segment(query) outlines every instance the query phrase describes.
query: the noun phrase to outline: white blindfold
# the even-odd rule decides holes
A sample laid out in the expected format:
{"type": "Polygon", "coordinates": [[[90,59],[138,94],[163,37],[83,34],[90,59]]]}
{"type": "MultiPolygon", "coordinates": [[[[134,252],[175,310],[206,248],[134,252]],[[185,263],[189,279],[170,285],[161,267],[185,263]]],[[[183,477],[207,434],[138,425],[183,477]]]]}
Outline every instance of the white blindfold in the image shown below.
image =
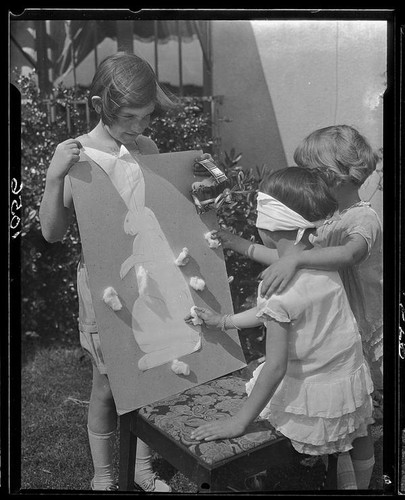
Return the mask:
{"type": "Polygon", "coordinates": [[[287,231],[298,230],[296,239],[294,244],[297,244],[301,239],[306,229],[311,228],[315,228],[319,226],[322,221],[310,222],[305,219],[299,214],[271,196],[261,192],[258,192],[257,201],[257,216],[256,227],[259,229],[263,229],[271,231],[276,231],[283,230],[287,231]]]}

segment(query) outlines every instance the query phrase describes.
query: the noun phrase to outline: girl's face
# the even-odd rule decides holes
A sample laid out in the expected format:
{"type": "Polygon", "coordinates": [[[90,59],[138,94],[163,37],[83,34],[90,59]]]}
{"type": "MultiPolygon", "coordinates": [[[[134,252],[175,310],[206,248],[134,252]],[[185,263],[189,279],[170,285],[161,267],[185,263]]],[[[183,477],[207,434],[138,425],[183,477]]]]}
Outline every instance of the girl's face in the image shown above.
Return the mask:
{"type": "Polygon", "coordinates": [[[124,145],[129,144],[133,144],[138,136],[142,134],[149,125],[152,114],[155,108],[155,104],[153,102],[148,105],[140,108],[128,107],[121,107],[114,122],[109,126],[105,126],[111,136],[116,140],[124,145]]]}

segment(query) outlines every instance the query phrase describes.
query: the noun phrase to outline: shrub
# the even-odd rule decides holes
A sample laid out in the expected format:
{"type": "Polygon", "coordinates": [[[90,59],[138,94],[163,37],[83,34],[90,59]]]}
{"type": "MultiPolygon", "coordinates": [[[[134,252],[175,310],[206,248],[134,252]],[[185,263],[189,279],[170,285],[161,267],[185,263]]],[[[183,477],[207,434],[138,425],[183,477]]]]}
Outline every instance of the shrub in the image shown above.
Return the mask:
{"type": "MultiPolygon", "coordinates": [[[[248,168],[238,165],[242,155],[236,154],[233,148],[229,154],[225,153],[219,159],[219,164],[230,180],[230,188],[233,192],[231,196],[231,202],[223,204],[218,211],[218,221],[221,227],[254,243],[262,243],[255,224],[257,215],[256,204],[256,197],[259,184],[263,174],[263,167],[248,168]]],[[[254,303],[258,282],[258,275],[263,268],[262,265],[231,250],[225,248],[224,253],[228,275],[233,277],[230,287],[235,311],[249,307],[254,303]]]]}
{"type": "Polygon", "coordinates": [[[156,143],[161,153],[201,149],[205,152],[211,152],[212,144],[211,120],[209,115],[203,112],[203,101],[197,97],[183,97],[180,105],[154,120],[150,129],[146,132],[156,143]]]}
{"type": "Polygon", "coordinates": [[[21,118],[21,178],[23,186],[22,195],[23,210],[22,217],[21,250],[21,320],[23,339],[35,337],[45,338],[54,337],[69,342],[77,340],[77,302],[75,272],[80,252],[80,245],[77,226],[74,222],[62,242],[50,244],[45,241],[41,233],[38,213],[45,182],[46,171],[57,144],[68,138],[68,128],[66,108],[70,109],[71,127],[71,135],[76,136],[86,131],[86,122],[81,112],[73,106],[72,102],[75,97],[72,90],[60,88],[55,90],[55,112],[57,119],[50,124],[49,117],[49,109],[40,97],[32,74],[28,76],[19,76],[16,81],[22,97],[21,118]]]}
{"type": "MultiPolygon", "coordinates": [[[[88,132],[84,107],[74,105],[74,99],[87,99],[87,90],[75,91],[61,87],[54,89],[54,108],[55,120],[51,123],[49,119],[50,107],[40,98],[34,79],[35,74],[19,76],[15,79],[23,101],[21,113],[21,171],[23,187],[22,194],[23,207],[21,239],[21,320],[23,339],[28,341],[32,338],[53,339],[68,343],[77,342],[77,318],[76,267],[80,257],[81,248],[76,220],[70,227],[62,242],[48,244],[42,236],[38,214],[44,188],[46,172],[57,144],[67,139],[88,132]]],[[[148,133],[156,142],[161,152],[201,149],[205,152],[210,152],[212,144],[210,117],[204,111],[201,98],[184,98],[179,108],[155,119],[148,133]]],[[[258,237],[255,226],[255,196],[260,172],[238,166],[240,158],[233,150],[229,153],[220,154],[216,160],[237,189],[231,204],[223,206],[218,212],[220,225],[243,237],[256,241],[258,237]]],[[[226,249],[225,256],[228,273],[234,277],[231,289],[236,311],[240,308],[245,300],[255,291],[257,283],[254,278],[260,270],[258,265],[226,249]]],[[[90,126],[94,125],[97,117],[92,113],[90,126]]]]}

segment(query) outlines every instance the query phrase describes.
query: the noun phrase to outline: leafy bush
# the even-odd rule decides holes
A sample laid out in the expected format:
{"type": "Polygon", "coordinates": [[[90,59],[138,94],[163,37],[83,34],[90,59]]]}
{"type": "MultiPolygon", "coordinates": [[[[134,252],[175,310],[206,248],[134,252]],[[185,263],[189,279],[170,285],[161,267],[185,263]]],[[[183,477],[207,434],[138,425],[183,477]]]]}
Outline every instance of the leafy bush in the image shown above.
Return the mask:
{"type": "MultiPolygon", "coordinates": [[[[229,154],[225,153],[217,161],[230,180],[231,202],[223,204],[218,211],[218,221],[221,227],[254,243],[262,243],[255,224],[257,215],[256,204],[256,196],[259,184],[263,175],[263,168],[248,168],[238,165],[242,155],[237,154],[233,148],[229,154]]],[[[255,297],[258,283],[258,275],[263,269],[262,265],[231,250],[224,249],[225,259],[228,275],[233,277],[230,287],[234,306],[235,311],[252,306],[255,297]]]]}
{"type": "Polygon", "coordinates": [[[71,135],[76,136],[86,131],[86,122],[82,112],[71,103],[75,97],[72,90],[60,88],[56,90],[55,109],[56,120],[52,124],[49,120],[49,110],[47,105],[40,97],[32,75],[19,77],[16,82],[22,97],[21,118],[21,174],[23,187],[22,194],[23,207],[21,241],[21,326],[26,338],[34,337],[47,338],[57,337],[68,342],[77,339],[76,335],[70,335],[77,331],[77,303],[75,271],[80,252],[80,244],[76,223],[72,224],[63,241],[52,244],[46,243],[41,233],[38,212],[45,184],[46,171],[58,142],[68,139],[68,117],[65,109],[70,110],[71,135]]]}
{"type": "Polygon", "coordinates": [[[150,130],[144,132],[148,135],[156,142],[161,153],[201,149],[205,152],[210,152],[212,145],[211,121],[209,115],[203,112],[203,101],[197,97],[185,97],[181,99],[181,104],[153,121],[150,130]]]}
{"type": "MultiPolygon", "coordinates": [[[[57,144],[71,137],[76,137],[88,131],[87,127],[85,107],[74,104],[75,99],[87,99],[87,90],[78,90],[75,95],[74,90],[61,87],[54,90],[54,121],[49,120],[51,107],[40,98],[34,79],[35,74],[27,76],[18,76],[16,82],[23,100],[21,121],[21,160],[23,209],[21,239],[21,274],[22,312],[21,319],[23,339],[27,341],[31,338],[52,339],[68,343],[77,341],[77,317],[78,309],[76,287],[76,267],[80,257],[81,246],[76,221],[71,225],[62,242],[48,244],[42,236],[38,214],[44,188],[46,172],[57,144]]],[[[208,153],[212,145],[210,116],[203,112],[202,100],[198,98],[184,98],[180,107],[156,119],[147,133],[155,140],[161,152],[201,149],[208,153]]],[[[232,151],[228,154],[220,155],[216,160],[231,180],[231,187],[235,186],[237,190],[230,205],[223,206],[218,212],[221,225],[241,236],[256,241],[258,237],[255,226],[255,195],[260,175],[238,165],[239,157],[232,151]]],[[[228,271],[234,278],[231,288],[236,311],[256,288],[255,277],[260,270],[258,265],[226,249],[225,254],[228,271]]],[[[90,116],[90,128],[96,123],[97,117],[93,112],[90,116]]]]}

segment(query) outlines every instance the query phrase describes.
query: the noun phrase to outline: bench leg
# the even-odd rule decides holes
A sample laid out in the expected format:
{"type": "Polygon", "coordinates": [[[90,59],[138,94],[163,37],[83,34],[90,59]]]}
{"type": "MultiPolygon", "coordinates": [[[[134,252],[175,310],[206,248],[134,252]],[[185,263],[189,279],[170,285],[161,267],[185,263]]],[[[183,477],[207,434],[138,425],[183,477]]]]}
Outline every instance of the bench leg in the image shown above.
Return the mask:
{"type": "Polygon", "coordinates": [[[120,416],[120,430],[119,453],[119,491],[130,491],[134,490],[134,474],[137,438],[133,430],[133,423],[136,418],[136,414],[130,412],[120,416]]]}
{"type": "MultiPolygon", "coordinates": [[[[220,492],[222,484],[221,483],[221,479],[219,475],[219,471],[213,470],[210,472],[205,472],[204,474],[197,478],[198,489],[198,493],[211,493],[220,492]]],[[[221,490],[225,492],[225,489],[221,490]]]]}

